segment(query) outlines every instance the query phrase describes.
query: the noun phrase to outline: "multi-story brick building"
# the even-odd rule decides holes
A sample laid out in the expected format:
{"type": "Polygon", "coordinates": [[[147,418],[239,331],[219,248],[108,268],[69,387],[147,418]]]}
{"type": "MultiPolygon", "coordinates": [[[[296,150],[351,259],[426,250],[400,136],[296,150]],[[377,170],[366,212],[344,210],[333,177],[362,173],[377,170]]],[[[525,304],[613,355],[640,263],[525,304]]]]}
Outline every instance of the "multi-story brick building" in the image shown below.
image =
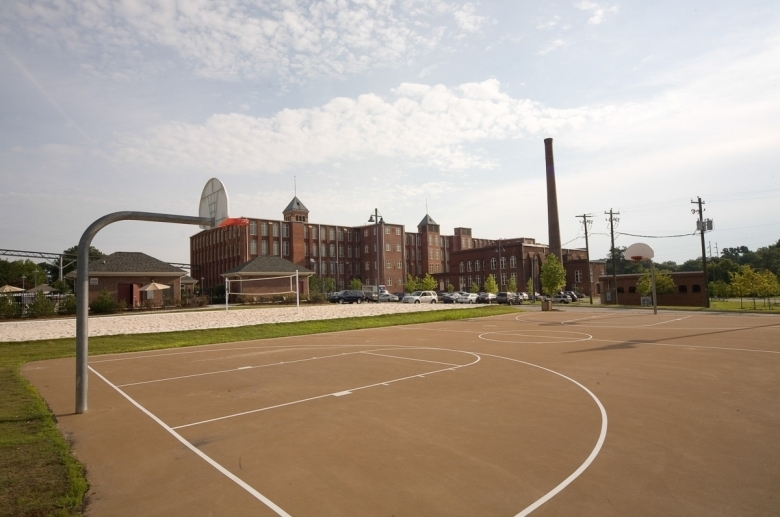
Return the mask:
{"type": "MultiPolygon", "coordinates": [[[[474,282],[482,286],[487,276],[493,273],[501,289],[506,289],[510,278],[514,277],[519,290],[524,290],[530,277],[538,280],[538,272],[549,250],[548,245],[538,244],[532,238],[518,238],[497,241],[472,237],[471,228],[455,227],[453,235],[442,235],[440,225],[428,214],[418,223],[417,232],[406,232],[402,224],[387,223],[380,217],[372,223],[356,226],[314,223],[309,220],[309,211],[296,196],[284,210],[282,220],[248,218],[249,225],[221,227],[202,231],[190,238],[192,273],[196,279],[202,278],[206,290],[223,284],[223,273],[258,256],[279,256],[313,271],[321,277],[332,278],[339,289],[344,289],[354,277],[369,285],[386,285],[390,291],[402,291],[408,273],[417,278],[429,273],[436,279],[440,290],[446,290],[450,284],[456,289],[468,289],[474,282]]],[[[562,251],[564,266],[571,278],[566,287],[589,294],[588,269],[595,279],[605,272],[603,262],[587,262],[584,250],[568,249],[562,251]]]]}

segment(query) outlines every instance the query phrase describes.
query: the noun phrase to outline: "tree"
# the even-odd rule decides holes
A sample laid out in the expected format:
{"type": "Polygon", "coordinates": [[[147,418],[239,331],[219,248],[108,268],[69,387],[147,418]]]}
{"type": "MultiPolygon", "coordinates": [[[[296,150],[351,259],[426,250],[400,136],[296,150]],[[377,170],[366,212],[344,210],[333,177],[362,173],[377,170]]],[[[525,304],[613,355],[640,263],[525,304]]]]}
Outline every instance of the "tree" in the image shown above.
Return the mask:
{"type": "Polygon", "coordinates": [[[527,291],[527,292],[532,298],[535,296],[535,292],[533,284],[533,279],[529,278],[526,285],[527,291]]]}
{"type": "MultiPolygon", "coordinates": [[[[670,274],[660,271],[656,271],[655,277],[656,279],[656,295],[673,293],[675,290],[675,284],[670,274]]],[[[649,296],[652,292],[652,283],[651,272],[647,271],[637,282],[637,291],[644,296],[649,296]]]]}
{"type": "Polygon", "coordinates": [[[542,287],[542,292],[548,296],[552,296],[560,291],[566,285],[566,273],[557,256],[551,253],[547,255],[545,262],[542,266],[540,276],[542,287]]]}
{"type": "MultiPolygon", "coordinates": [[[[621,274],[642,273],[644,269],[640,263],[632,260],[626,260],[625,253],[626,247],[615,247],[614,252],[617,274],[621,274]]],[[[609,249],[608,258],[602,259],[606,261],[606,273],[611,275],[613,270],[612,249],[609,249]]]]}
{"type": "Polygon", "coordinates": [[[323,288],[327,294],[328,291],[329,292],[334,292],[336,289],[336,284],[334,279],[329,277],[330,278],[325,278],[323,281],[323,288]]]}
{"type": "Polygon", "coordinates": [[[491,274],[486,278],[484,288],[485,292],[491,293],[495,294],[498,290],[497,284],[493,274],[491,274]]]}
{"type": "Polygon", "coordinates": [[[309,293],[323,293],[323,285],[322,278],[316,274],[309,277],[309,293]]]}
{"type": "Polygon", "coordinates": [[[681,271],[691,272],[692,271],[702,271],[703,267],[701,258],[686,260],[683,264],[679,266],[678,270],[681,271]]]}
{"type": "Polygon", "coordinates": [[[480,287],[478,283],[474,282],[470,287],[469,292],[472,293],[479,293],[480,289],[480,287]]]}
{"type": "Polygon", "coordinates": [[[771,271],[765,270],[757,273],[757,294],[764,299],[769,308],[771,308],[771,297],[777,294],[780,289],[777,278],[771,271]]]}
{"type": "Polygon", "coordinates": [[[436,280],[428,273],[426,273],[423,279],[419,281],[419,290],[435,290],[437,286],[436,280]]]}
{"type": "Polygon", "coordinates": [[[448,283],[447,288],[447,292],[452,293],[454,292],[454,285],[450,283],[448,283]]]}
{"type": "Polygon", "coordinates": [[[361,290],[363,285],[362,282],[359,278],[354,278],[350,281],[349,285],[349,289],[352,290],[361,290]]]}
{"type": "Polygon", "coordinates": [[[407,274],[407,280],[404,289],[405,292],[410,293],[414,291],[420,290],[419,283],[419,279],[418,279],[410,274],[407,274]]]}
{"type": "Polygon", "coordinates": [[[28,259],[24,260],[9,261],[0,259],[0,282],[22,288],[23,283],[26,290],[37,285],[41,285],[47,283],[47,276],[43,269],[37,264],[28,259]],[[24,275],[24,282],[21,280],[24,275]]]}
{"type": "Polygon", "coordinates": [[[709,283],[709,291],[710,295],[716,298],[723,299],[728,298],[731,294],[731,285],[722,280],[716,280],[709,283]]]}
{"type": "Polygon", "coordinates": [[[730,273],[731,279],[730,289],[732,294],[740,298],[740,308],[744,308],[743,305],[743,297],[749,294],[749,287],[746,279],[740,271],[736,273],[730,273]]]}
{"type": "Polygon", "coordinates": [[[760,288],[760,279],[756,273],[749,264],[741,267],[740,272],[732,275],[732,291],[735,295],[740,297],[741,307],[742,309],[742,296],[752,295],[754,304],[754,310],[756,307],[756,302],[755,298],[760,288]]]}
{"type": "Polygon", "coordinates": [[[509,292],[513,292],[513,293],[517,292],[517,281],[516,277],[512,276],[511,276],[507,286],[507,291],[509,292]]]}

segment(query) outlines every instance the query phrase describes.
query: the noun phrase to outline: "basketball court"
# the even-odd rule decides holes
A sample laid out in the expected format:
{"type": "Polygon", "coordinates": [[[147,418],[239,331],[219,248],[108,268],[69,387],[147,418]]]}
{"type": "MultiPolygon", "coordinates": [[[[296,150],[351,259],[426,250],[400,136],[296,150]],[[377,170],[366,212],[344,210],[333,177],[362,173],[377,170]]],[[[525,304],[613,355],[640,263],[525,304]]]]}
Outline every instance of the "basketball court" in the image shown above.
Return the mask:
{"type": "Polygon", "coordinates": [[[777,515],[780,508],[780,317],[766,316],[576,309],[547,312],[527,312],[488,318],[136,353],[90,357],[90,411],[74,416],[74,359],[28,363],[22,370],[48,402],[87,470],[91,485],[88,515],[226,515],[359,516],[374,515],[479,516],[777,515]]]}

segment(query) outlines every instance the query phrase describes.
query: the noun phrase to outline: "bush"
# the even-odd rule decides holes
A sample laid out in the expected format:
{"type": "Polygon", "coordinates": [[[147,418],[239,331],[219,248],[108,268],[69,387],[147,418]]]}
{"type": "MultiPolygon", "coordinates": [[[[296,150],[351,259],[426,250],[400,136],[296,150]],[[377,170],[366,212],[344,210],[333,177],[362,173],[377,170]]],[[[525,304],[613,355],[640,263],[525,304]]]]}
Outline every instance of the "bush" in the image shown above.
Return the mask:
{"type": "Polygon", "coordinates": [[[12,295],[2,295],[0,298],[0,318],[16,318],[21,317],[21,308],[12,295]]]}
{"type": "Polygon", "coordinates": [[[103,289],[98,296],[92,303],[90,307],[93,313],[100,314],[116,313],[119,308],[119,304],[106,289],[103,289]]]}
{"type": "Polygon", "coordinates": [[[309,302],[312,303],[323,303],[326,301],[326,297],[324,293],[318,292],[313,292],[309,294],[309,302]]]}
{"type": "Polygon", "coordinates": [[[60,300],[57,310],[58,314],[65,315],[75,314],[77,311],[77,306],[76,297],[72,294],[67,294],[64,298],[60,300]]]}
{"type": "Polygon", "coordinates": [[[28,304],[26,314],[29,318],[48,317],[55,315],[55,307],[51,300],[49,300],[43,292],[37,292],[33,300],[28,304]]]}

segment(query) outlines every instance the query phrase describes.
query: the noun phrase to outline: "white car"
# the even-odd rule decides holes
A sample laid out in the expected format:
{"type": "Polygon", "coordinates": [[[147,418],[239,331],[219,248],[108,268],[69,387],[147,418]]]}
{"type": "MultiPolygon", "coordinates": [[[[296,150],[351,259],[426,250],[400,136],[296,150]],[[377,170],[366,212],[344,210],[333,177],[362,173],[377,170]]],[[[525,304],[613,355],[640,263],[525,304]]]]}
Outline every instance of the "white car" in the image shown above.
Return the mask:
{"type": "Polygon", "coordinates": [[[378,298],[380,303],[381,302],[397,302],[399,298],[395,295],[391,293],[387,292],[384,292],[380,294],[378,298]]]}
{"type": "Polygon", "coordinates": [[[462,293],[462,294],[456,301],[456,303],[473,304],[477,302],[478,295],[475,293],[462,293]]]}
{"type": "Polygon", "coordinates": [[[402,303],[437,303],[438,297],[435,292],[431,291],[414,291],[403,298],[402,303]]]}
{"type": "Polygon", "coordinates": [[[529,296],[527,292],[521,292],[517,294],[524,300],[527,301],[529,300],[529,296]]]}

